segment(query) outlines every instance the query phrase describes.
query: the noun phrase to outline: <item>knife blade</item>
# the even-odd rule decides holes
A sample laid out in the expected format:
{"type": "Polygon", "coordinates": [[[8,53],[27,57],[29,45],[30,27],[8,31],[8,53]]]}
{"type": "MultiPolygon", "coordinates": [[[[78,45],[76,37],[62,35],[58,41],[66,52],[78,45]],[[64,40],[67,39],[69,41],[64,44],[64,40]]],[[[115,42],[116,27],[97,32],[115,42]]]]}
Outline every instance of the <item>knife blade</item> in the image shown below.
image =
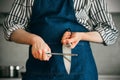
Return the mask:
{"type": "Polygon", "coordinates": [[[51,55],[55,55],[58,56],[56,55],[61,56],[78,56],[78,54],[66,53],[47,53],[46,54],[51,55]]]}

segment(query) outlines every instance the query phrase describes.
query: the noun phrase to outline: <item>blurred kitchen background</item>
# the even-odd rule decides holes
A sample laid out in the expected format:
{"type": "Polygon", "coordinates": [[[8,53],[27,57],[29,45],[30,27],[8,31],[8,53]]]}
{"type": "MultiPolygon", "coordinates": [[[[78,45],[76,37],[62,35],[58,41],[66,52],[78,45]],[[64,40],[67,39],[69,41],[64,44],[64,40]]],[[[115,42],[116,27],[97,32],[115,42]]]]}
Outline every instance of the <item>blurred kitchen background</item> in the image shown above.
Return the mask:
{"type": "MultiPolygon", "coordinates": [[[[25,63],[28,57],[28,47],[27,45],[12,43],[14,42],[9,42],[4,39],[3,29],[2,22],[4,21],[5,17],[6,16],[7,16],[10,9],[12,5],[13,0],[0,0],[0,66],[11,66],[9,65],[18,66],[25,66],[25,63]]],[[[116,43],[114,45],[108,46],[104,46],[100,44],[92,43],[91,42],[91,46],[93,50],[93,54],[95,58],[99,74],[99,80],[120,80],[120,36],[119,36],[116,43]]],[[[108,5],[108,8],[113,17],[114,23],[115,21],[116,26],[120,32],[120,0],[106,0],[108,5]]],[[[21,72],[23,72],[25,71],[25,67],[22,67],[21,72]]],[[[1,79],[0,80],[8,80],[3,78],[1,79]]],[[[15,79],[17,80],[17,78],[15,79]]]]}

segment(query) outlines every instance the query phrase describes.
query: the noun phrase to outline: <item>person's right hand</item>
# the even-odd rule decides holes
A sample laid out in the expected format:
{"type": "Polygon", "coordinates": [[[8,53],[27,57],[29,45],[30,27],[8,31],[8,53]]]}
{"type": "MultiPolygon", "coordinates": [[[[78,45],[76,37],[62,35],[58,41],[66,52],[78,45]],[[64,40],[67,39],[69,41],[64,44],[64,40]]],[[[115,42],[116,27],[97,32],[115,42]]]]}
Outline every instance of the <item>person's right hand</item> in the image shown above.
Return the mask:
{"type": "Polygon", "coordinates": [[[49,47],[44,41],[41,37],[37,36],[38,37],[34,37],[32,45],[32,54],[34,57],[34,58],[44,61],[48,61],[50,59],[51,55],[49,55],[45,54],[49,52],[50,54],[51,50],[49,47]]]}

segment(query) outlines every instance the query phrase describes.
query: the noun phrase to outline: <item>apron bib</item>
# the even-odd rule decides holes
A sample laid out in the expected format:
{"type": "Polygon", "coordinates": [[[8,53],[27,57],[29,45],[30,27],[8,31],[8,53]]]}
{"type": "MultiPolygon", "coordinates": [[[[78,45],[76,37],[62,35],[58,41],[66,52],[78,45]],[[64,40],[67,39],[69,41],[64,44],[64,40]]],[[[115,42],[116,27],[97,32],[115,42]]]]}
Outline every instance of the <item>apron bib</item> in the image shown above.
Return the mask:
{"type": "MultiPolygon", "coordinates": [[[[52,52],[55,52],[62,53],[62,48],[61,39],[66,29],[70,28],[72,32],[87,32],[87,29],[83,26],[78,23],[76,18],[73,6],[73,0],[35,0],[34,3],[32,10],[32,14],[29,28],[30,32],[38,35],[43,38],[44,41],[48,44],[51,49],[52,52]]],[[[32,55],[31,51],[31,47],[30,45],[29,52],[29,59],[27,60],[26,67],[26,73],[23,78],[23,80],[68,80],[66,79],[73,80],[97,80],[97,72],[95,63],[93,57],[92,52],[90,47],[89,42],[85,41],[80,41],[77,46],[73,49],[72,48],[72,53],[78,54],[78,56],[76,57],[72,57],[71,61],[71,65],[70,74],[67,74],[67,71],[66,71],[63,59],[63,56],[52,56],[50,60],[48,61],[42,61],[35,59],[32,55]]]]}

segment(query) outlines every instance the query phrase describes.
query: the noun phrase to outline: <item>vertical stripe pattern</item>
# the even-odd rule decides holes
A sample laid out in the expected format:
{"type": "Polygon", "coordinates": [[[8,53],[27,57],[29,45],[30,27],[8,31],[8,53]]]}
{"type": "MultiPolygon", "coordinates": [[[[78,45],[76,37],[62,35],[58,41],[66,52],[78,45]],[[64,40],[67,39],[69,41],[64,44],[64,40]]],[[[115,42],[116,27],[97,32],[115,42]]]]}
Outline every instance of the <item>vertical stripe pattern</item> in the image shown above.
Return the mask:
{"type": "MultiPolygon", "coordinates": [[[[114,22],[113,22],[111,14],[107,11],[107,6],[105,1],[103,0],[73,0],[74,4],[75,14],[77,19],[80,24],[84,25],[87,29],[91,31],[91,30],[94,31],[92,30],[98,31],[103,39],[103,40],[105,44],[105,45],[109,45],[115,43],[116,39],[118,35],[118,31],[115,26],[114,22]],[[90,25],[88,21],[91,21],[92,25],[90,25]]],[[[4,25],[4,31],[6,40],[10,40],[10,36],[14,30],[21,29],[26,29],[28,24],[30,20],[30,16],[32,15],[32,8],[34,1],[35,0],[14,0],[12,7],[8,16],[5,20],[4,25]]]]}

